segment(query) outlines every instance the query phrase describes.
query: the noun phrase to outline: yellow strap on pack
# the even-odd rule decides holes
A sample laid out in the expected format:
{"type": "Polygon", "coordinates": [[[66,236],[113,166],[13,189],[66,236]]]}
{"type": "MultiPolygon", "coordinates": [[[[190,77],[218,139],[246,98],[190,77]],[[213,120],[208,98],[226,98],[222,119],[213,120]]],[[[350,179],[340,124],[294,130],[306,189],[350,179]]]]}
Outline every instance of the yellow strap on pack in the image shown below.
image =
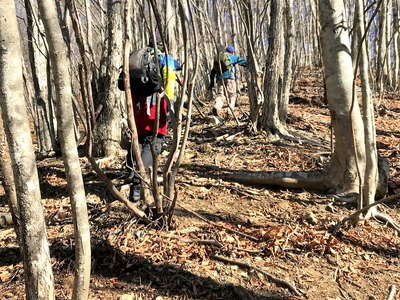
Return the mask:
{"type": "Polygon", "coordinates": [[[164,66],[162,70],[164,82],[165,82],[165,93],[169,100],[173,101],[175,98],[176,75],[175,71],[172,67],[168,67],[164,66]]]}

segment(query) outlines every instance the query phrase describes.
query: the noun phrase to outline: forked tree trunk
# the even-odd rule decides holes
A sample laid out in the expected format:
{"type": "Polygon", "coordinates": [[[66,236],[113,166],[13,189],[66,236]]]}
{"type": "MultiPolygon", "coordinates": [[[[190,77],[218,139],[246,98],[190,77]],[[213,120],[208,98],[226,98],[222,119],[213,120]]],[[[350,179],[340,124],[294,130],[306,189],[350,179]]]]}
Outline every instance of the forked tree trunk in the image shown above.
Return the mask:
{"type": "Polygon", "coordinates": [[[72,98],[71,81],[67,61],[66,50],[57,16],[56,7],[52,0],[43,0],[39,2],[39,7],[45,28],[47,41],[49,46],[50,59],[52,64],[57,101],[57,114],[60,131],[61,144],[66,176],[68,184],[74,224],[75,252],[75,275],[72,299],[87,299],[89,292],[90,273],[91,261],[90,235],[85,193],[75,138],[74,131],[74,118],[72,108],[72,98]]]}
{"type": "Polygon", "coordinates": [[[284,1],[272,1],[270,14],[271,16],[271,23],[269,33],[269,46],[265,68],[266,72],[264,84],[264,99],[261,123],[262,128],[273,136],[279,137],[281,135],[285,135],[287,134],[285,126],[281,123],[279,114],[282,98],[283,87],[284,55],[283,32],[284,34],[283,19],[283,15],[284,1]]]}
{"type": "Polygon", "coordinates": [[[332,159],[331,171],[332,181],[335,185],[342,187],[342,192],[359,192],[360,184],[360,179],[359,174],[364,174],[365,164],[364,129],[356,96],[352,100],[352,87],[353,77],[352,60],[349,39],[342,0],[319,0],[321,32],[322,53],[328,103],[333,115],[333,122],[335,137],[335,150],[332,159]]]}
{"type": "Polygon", "coordinates": [[[22,63],[22,50],[20,44],[20,38],[16,14],[15,2],[11,0],[2,0],[0,15],[0,93],[1,97],[0,102],[3,119],[14,173],[14,181],[18,199],[21,227],[21,249],[23,253],[24,266],[25,288],[27,299],[54,299],[53,273],[52,273],[47,235],[39,185],[39,181],[26,109],[23,90],[22,63]]]}

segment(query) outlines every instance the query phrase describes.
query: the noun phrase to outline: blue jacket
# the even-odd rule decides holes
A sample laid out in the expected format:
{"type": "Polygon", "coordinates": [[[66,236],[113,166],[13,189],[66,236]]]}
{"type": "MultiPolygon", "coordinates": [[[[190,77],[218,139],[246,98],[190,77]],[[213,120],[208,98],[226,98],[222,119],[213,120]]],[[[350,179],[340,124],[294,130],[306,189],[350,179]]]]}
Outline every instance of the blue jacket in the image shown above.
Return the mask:
{"type": "Polygon", "coordinates": [[[231,63],[233,67],[221,74],[216,74],[217,81],[219,79],[234,79],[235,77],[235,65],[237,64],[247,67],[247,60],[241,57],[237,56],[233,54],[229,54],[229,56],[231,63]]]}
{"type": "Polygon", "coordinates": [[[212,88],[214,85],[214,79],[216,76],[217,80],[226,79],[235,79],[235,65],[238,64],[247,67],[247,60],[241,57],[231,54],[229,54],[229,56],[232,66],[230,69],[221,74],[216,73],[218,72],[214,68],[211,70],[210,77],[210,87],[208,88],[212,88]]]}

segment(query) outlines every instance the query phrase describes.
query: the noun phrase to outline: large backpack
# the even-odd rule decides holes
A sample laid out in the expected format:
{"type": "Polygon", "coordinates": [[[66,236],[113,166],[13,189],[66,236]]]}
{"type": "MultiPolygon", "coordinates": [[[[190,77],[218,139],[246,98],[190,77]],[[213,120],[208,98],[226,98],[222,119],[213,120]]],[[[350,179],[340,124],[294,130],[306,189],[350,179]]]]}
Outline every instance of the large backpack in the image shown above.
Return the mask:
{"type": "Polygon", "coordinates": [[[160,91],[163,85],[160,68],[160,63],[159,56],[154,54],[154,49],[149,47],[138,50],[131,54],[129,60],[129,69],[131,89],[134,94],[138,96],[149,96],[156,92],[160,91]]]}
{"type": "Polygon", "coordinates": [[[225,51],[221,51],[214,60],[214,70],[215,70],[217,74],[221,74],[231,69],[232,65],[229,53],[225,51]]]}

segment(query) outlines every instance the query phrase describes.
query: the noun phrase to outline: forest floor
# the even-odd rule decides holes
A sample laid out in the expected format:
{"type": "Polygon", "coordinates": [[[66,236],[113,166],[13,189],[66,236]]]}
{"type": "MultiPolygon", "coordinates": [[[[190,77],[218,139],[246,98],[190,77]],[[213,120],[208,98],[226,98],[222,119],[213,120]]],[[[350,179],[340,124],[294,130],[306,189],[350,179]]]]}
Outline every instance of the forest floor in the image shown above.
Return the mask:
{"type": "MultiPolygon", "coordinates": [[[[263,134],[250,135],[244,125],[237,127],[233,119],[216,126],[205,120],[195,111],[192,130],[184,163],[181,167],[177,182],[179,197],[174,219],[174,229],[169,231],[152,229],[136,222],[121,204],[115,202],[83,158],[81,162],[84,169],[92,236],[92,271],[90,299],[130,299],[350,299],[386,299],[392,285],[400,286],[400,237],[390,228],[375,221],[364,222],[355,227],[344,228],[334,235],[330,229],[337,221],[355,211],[355,205],[334,202],[332,196],[308,191],[264,186],[250,186],[222,180],[222,176],[240,171],[281,171],[318,170],[330,162],[330,113],[321,100],[323,91],[320,73],[305,72],[296,85],[289,108],[288,128],[293,133],[313,139],[315,143],[298,143],[284,140],[270,143],[263,134]],[[217,257],[224,257],[259,268],[275,277],[291,283],[306,296],[297,297],[285,287],[270,280],[269,275],[245,267],[220,261],[217,257]],[[214,222],[209,224],[191,214],[185,207],[214,222]],[[255,237],[255,241],[240,232],[255,237]]],[[[73,228],[62,159],[46,159],[38,163],[42,194],[46,215],[57,299],[70,299],[73,280],[73,261],[74,257],[73,228]]],[[[387,95],[381,102],[379,113],[376,117],[379,153],[390,161],[389,196],[400,192],[400,98],[387,95]]],[[[0,229],[0,299],[23,299],[24,289],[22,264],[12,227],[0,229]]],[[[103,164],[107,174],[116,180],[123,175],[121,161],[103,164]]],[[[400,204],[391,204],[380,209],[400,222],[400,204]]],[[[247,119],[242,111],[248,111],[247,99],[242,96],[239,100],[238,115],[243,122],[247,119]]],[[[210,108],[203,107],[204,113],[209,114],[210,108]]],[[[0,211],[8,211],[4,205],[0,211]]]]}

